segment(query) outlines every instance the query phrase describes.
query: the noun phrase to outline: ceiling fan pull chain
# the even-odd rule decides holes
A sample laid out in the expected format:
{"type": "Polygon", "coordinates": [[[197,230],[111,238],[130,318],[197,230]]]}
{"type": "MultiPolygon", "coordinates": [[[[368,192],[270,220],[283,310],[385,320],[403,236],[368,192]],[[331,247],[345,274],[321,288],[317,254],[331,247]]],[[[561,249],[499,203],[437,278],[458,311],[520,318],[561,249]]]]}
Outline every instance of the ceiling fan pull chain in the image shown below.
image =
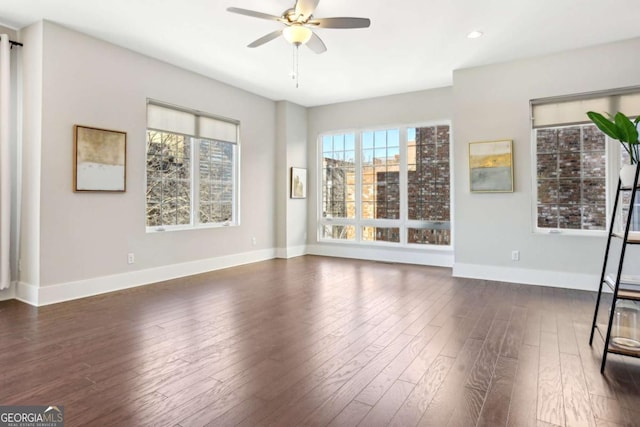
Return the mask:
{"type": "Polygon", "coordinates": [[[296,76],[296,52],[295,45],[292,45],[292,61],[291,77],[295,82],[296,76]]]}
{"type": "Polygon", "coordinates": [[[299,54],[299,44],[296,44],[295,48],[295,52],[296,58],[295,65],[296,89],[299,88],[299,61],[300,63],[299,54]]]}

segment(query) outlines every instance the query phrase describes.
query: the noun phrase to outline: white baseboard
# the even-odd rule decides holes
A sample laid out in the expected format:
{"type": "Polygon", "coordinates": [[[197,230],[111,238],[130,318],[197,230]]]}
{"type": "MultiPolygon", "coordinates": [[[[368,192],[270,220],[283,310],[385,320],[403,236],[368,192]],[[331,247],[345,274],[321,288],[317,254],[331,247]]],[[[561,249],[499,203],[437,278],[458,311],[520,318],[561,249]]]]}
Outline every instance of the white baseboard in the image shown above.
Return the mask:
{"type": "Polygon", "coordinates": [[[34,306],[38,306],[39,294],[39,287],[34,285],[23,282],[18,282],[16,286],[15,295],[15,299],[26,303],[34,306]]]}
{"type": "Polygon", "coordinates": [[[275,249],[262,250],[201,260],[118,274],[59,284],[38,287],[31,284],[22,283],[18,284],[16,299],[35,306],[42,306],[101,294],[144,285],[236,266],[263,261],[275,258],[275,249]]]}
{"type": "Polygon", "coordinates": [[[445,267],[453,267],[454,254],[452,250],[442,249],[430,250],[426,249],[422,250],[415,250],[404,248],[382,248],[360,247],[351,245],[335,244],[316,244],[307,247],[307,254],[334,257],[390,262],[421,265],[445,267]]]}
{"type": "Polygon", "coordinates": [[[453,263],[453,253],[445,250],[429,251],[398,250],[383,248],[360,248],[344,245],[324,245],[320,244],[283,249],[269,249],[147,269],[71,282],[42,286],[20,282],[11,286],[8,290],[0,291],[0,299],[16,299],[34,306],[42,306],[160,282],[173,279],[276,258],[290,258],[307,254],[324,256],[447,267],[453,266],[453,276],[498,281],[584,290],[597,291],[598,279],[597,275],[470,264],[453,263]]]}
{"type": "Polygon", "coordinates": [[[453,277],[459,277],[498,281],[524,284],[594,291],[598,291],[599,282],[599,276],[590,274],[517,268],[471,264],[455,263],[453,267],[453,277]]]}
{"type": "Polygon", "coordinates": [[[10,287],[6,289],[0,290],[0,301],[15,299],[15,290],[17,285],[16,282],[11,282],[11,283],[10,287]]]}
{"type": "Polygon", "coordinates": [[[290,247],[286,248],[280,248],[276,249],[276,257],[278,258],[287,259],[307,255],[307,248],[304,244],[303,246],[290,247]]]}

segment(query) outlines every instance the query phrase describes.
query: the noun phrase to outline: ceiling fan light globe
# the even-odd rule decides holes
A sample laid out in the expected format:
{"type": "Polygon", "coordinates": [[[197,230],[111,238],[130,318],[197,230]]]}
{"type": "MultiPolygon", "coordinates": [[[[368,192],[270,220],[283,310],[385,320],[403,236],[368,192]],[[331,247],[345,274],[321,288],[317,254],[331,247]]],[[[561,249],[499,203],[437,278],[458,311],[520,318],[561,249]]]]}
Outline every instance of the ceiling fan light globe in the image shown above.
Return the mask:
{"type": "Polygon", "coordinates": [[[303,45],[307,43],[310,39],[312,35],[312,31],[309,29],[301,25],[290,25],[283,30],[283,35],[286,40],[290,43],[294,45],[303,45]]]}

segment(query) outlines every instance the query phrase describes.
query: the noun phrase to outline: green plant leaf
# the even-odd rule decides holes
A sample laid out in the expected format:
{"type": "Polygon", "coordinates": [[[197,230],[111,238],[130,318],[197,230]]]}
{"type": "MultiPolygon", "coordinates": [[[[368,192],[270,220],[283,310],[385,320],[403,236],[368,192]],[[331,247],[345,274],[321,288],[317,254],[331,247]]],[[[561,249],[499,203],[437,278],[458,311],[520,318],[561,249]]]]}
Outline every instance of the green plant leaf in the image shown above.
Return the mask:
{"type": "Polygon", "coordinates": [[[632,121],[625,115],[619,112],[615,116],[615,124],[619,131],[621,137],[620,141],[626,142],[630,144],[638,144],[638,131],[636,127],[632,121]]]}
{"type": "Polygon", "coordinates": [[[586,114],[592,122],[604,133],[611,138],[621,141],[621,135],[619,130],[615,123],[606,118],[602,114],[595,112],[591,111],[586,114]]]}

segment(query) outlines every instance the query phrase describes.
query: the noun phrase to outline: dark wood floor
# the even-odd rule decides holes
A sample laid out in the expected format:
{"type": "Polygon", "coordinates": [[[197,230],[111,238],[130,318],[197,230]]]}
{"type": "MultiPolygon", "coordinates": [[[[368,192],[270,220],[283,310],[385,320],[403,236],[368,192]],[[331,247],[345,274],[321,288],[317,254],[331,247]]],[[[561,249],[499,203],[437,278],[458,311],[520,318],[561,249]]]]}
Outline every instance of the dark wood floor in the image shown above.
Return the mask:
{"type": "Polygon", "coordinates": [[[640,426],[640,366],[638,360],[610,354],[605,377],[599,374],[601,346],[588,347],[588,336],[594,301],[593,293],[474,280],[453,279],[447,269],[304,256],[290,260],[275,260],[37,309],[14,301],[0,302],[0,404],[64,404],[67,426],[193,426],[212,425],[415,426],[640,426]]]}

